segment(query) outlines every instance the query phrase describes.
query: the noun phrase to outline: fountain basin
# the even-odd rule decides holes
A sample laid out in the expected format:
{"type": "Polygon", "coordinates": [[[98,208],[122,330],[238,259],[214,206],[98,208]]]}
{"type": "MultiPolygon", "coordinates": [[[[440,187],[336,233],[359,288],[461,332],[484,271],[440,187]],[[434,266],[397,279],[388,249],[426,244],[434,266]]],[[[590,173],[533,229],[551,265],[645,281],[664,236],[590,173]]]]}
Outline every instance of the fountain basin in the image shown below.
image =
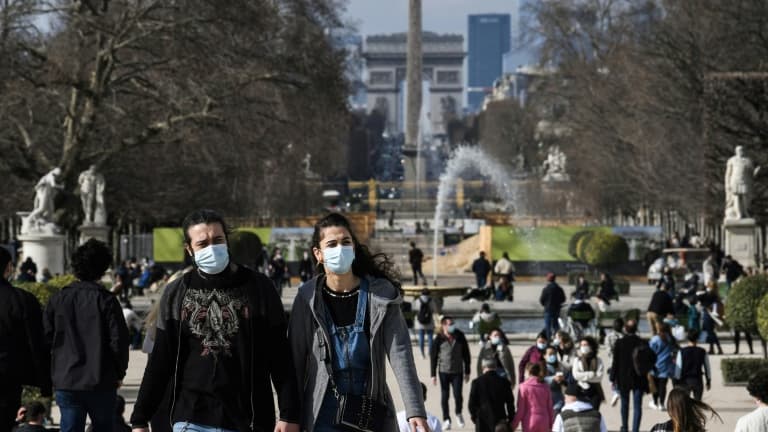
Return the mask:
{"type": "Polygon", "coordinates": [[[468,286],[446,285],[438,285],[434,286],[426,285],[402,285],[403,295],[406,297],[410,296],[414,297],[418,297],[424,288],[428,288],[430,291],[430,295],[434,298],[441,298],[449,296],[463,296],[469,288],[468,286]]]}

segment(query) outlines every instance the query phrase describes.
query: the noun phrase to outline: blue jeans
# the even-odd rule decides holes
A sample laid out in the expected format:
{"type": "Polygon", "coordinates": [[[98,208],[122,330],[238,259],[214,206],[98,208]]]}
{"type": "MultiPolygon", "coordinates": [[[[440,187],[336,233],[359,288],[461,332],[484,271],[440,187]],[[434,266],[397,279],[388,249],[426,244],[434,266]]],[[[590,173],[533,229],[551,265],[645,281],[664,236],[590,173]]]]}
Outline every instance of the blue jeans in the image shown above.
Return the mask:
{"type": "Polygon", "coordinates": [[[186,422],[178,422],[173,424],[173,432],[237,432],[231,430],[203,425],[186,422]]]}
{"type": "Polygon", "coordinates": [[[484,289],[486,285],[487,277],[487,275],[485,276],[476,275],[476,281],[478,290],[479,289],[484,289]]]}
{"type": "Polygon", "coordinates": [[[548,340],[552,340],[552,334],[560,329],[558,319],[560,314],[546,311],[544,313],[544,319],[545,333],[548,340]]]}
{"type": "Polygon", "coordinates": [[[432,342],[433,344],[434,329],[419,329],[418,332],[419,343],[420,351],[423,357],[425,354],[424,347],[425,337],[426,333],[428,340],[428,349],[431,353],[432,342]]]}
{"type": "Polygon", "coordinates": [[[55,394],[55,400],[60,409],[61,416],[60,427],[61,432],[81,432],[85,429],[86,415],[90,417],[94,432],[112,431],[116,412],[116,390],[98,391],[79,391],[57,390],[55,394]]]}
{"type": "Polygon", "coordinates": [[[463,401],[462,393],[463,381],[463,375],[459,373],[452,374],[439,372],[439,376],[441,391],[441,405],[443,417],[444,420],[450,420],[449,405],[449,395],[450,387],[452,385],[455,402],[455,410],[456,414],[461,414],[463,401]]]}
{"type": "MultiPolygon", "coordinates": [[[[642,414],[642,403],[643,391],[639,389],[632,389],[633,403],[634,404],[632,432],[637,432],[639,431],[642,414]]],[[[629,397],[630,390],[620,390],[621,404],[621,432],[628,432],[629,397]]]]}

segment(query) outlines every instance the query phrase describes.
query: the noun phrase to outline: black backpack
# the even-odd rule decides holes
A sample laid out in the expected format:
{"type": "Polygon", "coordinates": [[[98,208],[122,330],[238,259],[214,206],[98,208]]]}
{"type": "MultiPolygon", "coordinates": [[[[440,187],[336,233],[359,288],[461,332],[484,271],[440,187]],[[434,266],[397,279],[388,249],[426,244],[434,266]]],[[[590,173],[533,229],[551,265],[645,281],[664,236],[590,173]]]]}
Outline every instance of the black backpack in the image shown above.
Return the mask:
{"type": "Polygon", "coordinates": [[[420,308],[417,317],[418,322],[422,324],[422,325],[426,325],[432,322],[432,313],[430,305],[431,299],[429,299],[425,302],[420,299],[420,308]]]}
{"type": "Polygon", "coordinates": [[[643,344],[636,346],[633,351],[633,364],[635,372],[638,376],[644,377],[654,369],[656,361],[656,354],[647,343],[643,343],[643,344]]]}

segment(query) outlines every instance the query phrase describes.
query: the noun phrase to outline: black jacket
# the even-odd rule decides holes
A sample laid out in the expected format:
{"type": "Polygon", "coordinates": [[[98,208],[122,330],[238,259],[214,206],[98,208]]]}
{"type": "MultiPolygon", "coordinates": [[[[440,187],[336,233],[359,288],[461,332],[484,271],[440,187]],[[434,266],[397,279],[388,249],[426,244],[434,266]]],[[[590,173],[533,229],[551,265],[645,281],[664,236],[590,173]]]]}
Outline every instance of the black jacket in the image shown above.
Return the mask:
{"type": "Polygon", "coordinates": [[[657,290],[652,296],[651,301],[648,307],[648,312],[653,312],[660,316],[662,319],[668,314],[674,314],[674,307],[672,299],[667,291],[657,290]]]}
{"type": "Polygon", "coordinates": [[[20,385],[29,385],[40,387],[44,396],[51,395],[50,372],[50,351],[44,340],[42,325],[42,309],[37,299],[31,293],[14,287],[4,279],[0,278],[0,393],[20,391],[20,385]]]}
{"type": "Polygon", "coordinates": [[[542,291],[540,298],[540,304],[544,307],[546,312],[558,314],[562,306],[566,299],[563,289],[555,282],[550,282],[542,291]]]}
{"type": "Polygon", "coordinates": [[[497,375],[495,371],[489,371],[474,380],[471,384],[468,407],[476,432],[494,432],[496,424],[504,419],[511,421],[515,416],[514,399],[510,381],[497,375]]]}
{"type": "Polygon", "coordinates": [[[614,346],[611,369],[610,370],[610,381],[615,383],[618,389],[624,391],[636,389],[640,389],[647,393],[648,385],[647,377],[642,377],[637,374],[634,367],[633,355],[635,347],[648,343],[636,335],[626,335],[616,341],[614,346]]]}
{"type": "Polygon", "coordinates": [[[45,310],[43,321],[46,339],[52,348],[51,373],[54,388],[62,390],[114,390],[125,376],[128,364],[129,346],[129,335],[121,307],[116,297],[96,282],[76,282],[51,296],[45,310]]]}
{"type": "MultiPolygon", "coordinates": [[[[234,289],[242,296],[234,299],[236,303],[218,304],[223,323],[230,331],[225,335],[235,350],[230,353],[219,352],[218,356],[230,355],[223,361],[230,365],[233,359],[239,366],[238,371],[222,371],[230,376],[239,376],[239,381],[209,389],[209,395],[219,401],[228,401],[226,414],[231,414],[229,419],[239,431],[273,431],[275,423],[275,409],[273,399],[272,382],[276,388],[280,419],[293,423],[299,423],[300,402],[294,364],[287,336],[287,326],[283,306],[271,281],[264,275],[241,266],[234,274],[235,280],[231,288],[221,288],[222,298],[234,289]],[[231,321],[232,313],[237,315],[237,322],[231,321]]],[[[188,415],[205,416],[204,411],[210,406],[194,407],[195,411],[191,413],[183,408],[198,402],[189,400],[189,389],[182,388],[185,373],[199,374],[203,353],[195,351],[200,347],[190,348],[189,343],[193,325],[205,320],[214,310],[210,301],[204,308],[196,306],[197,295],[193,289],[195,273],[190,272],[166,286],[160,302],[154,346],[147,365],[130,422],[133,427],[146,427],[162,400],[167,388],[171,390],[170,401],[170,421],[195,421],[190,418],[179,418],[188,415]]],[[[199,334],[201,344],[209,339],[199,334]]],[[[197,383],[204,387],[205,381],[197,383]]]]}
{"type": "Polygon", "coordinates": [[[487,277],[491,270],[491,265],[489,261],[484,258],[480,257],[473,261],[472,268],[472,272],[476,274],[479,277],[487,277]]]}

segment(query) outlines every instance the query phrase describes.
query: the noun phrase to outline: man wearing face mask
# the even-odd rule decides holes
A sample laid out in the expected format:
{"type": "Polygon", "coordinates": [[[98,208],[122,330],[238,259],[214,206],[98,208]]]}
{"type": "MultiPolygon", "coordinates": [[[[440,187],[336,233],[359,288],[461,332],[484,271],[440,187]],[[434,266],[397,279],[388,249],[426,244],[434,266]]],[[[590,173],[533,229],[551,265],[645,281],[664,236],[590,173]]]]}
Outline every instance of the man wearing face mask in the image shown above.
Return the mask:
{"type": "Polygon", "coordinates": [[[453,318],[445,316],[441,321],[441,331],[435,338],[430,354],[431,377],[433,385],[437,385],[438,369],[441,389],[441,404],[444,422],[443,429],[448,431],[451,427],[451,421],[448,402],[449,398],[450,387],[453,387],[457,421],[458,427],[463,428],[465,423],[462,414],[462,372],[464,382],[469,381],[470,367],[470,355],[468,343],[463,332],[457,329],[453,318]]]}
{"type": "Polygon", "coordinates": [[[12,286],[8,280],[13,273],[12,255],[4,248],[0,246],[0,431],[10,431],[15,423],[16,413],[21,403],[22,385],[42,386],[44,395],[50,395],[49,359],[50,353],[44,342],[42,327],[42,312],[40,304],[32,294],[12,286]]]}
{"type": "Polygon", "coordinates": [[[263,431],[298,432],[299,400],[291,351],[286,336],[287,327],[283,308],[274,286],[266,276],[230,261],[227,227],[221,216],[210,210],[198,210],[188,215],[183,222],[185,252],[193,258],[194,269],[168,285],[160,301],[153,350],[148,362],[131,419],[133,431],[147,432],[149,421],[162,400],[167,388],[170,392],[170,418],[174,431],[263,431]],[[276,418],[272,390],[273,383],[277,394],[280,418],[276,418]]]}

